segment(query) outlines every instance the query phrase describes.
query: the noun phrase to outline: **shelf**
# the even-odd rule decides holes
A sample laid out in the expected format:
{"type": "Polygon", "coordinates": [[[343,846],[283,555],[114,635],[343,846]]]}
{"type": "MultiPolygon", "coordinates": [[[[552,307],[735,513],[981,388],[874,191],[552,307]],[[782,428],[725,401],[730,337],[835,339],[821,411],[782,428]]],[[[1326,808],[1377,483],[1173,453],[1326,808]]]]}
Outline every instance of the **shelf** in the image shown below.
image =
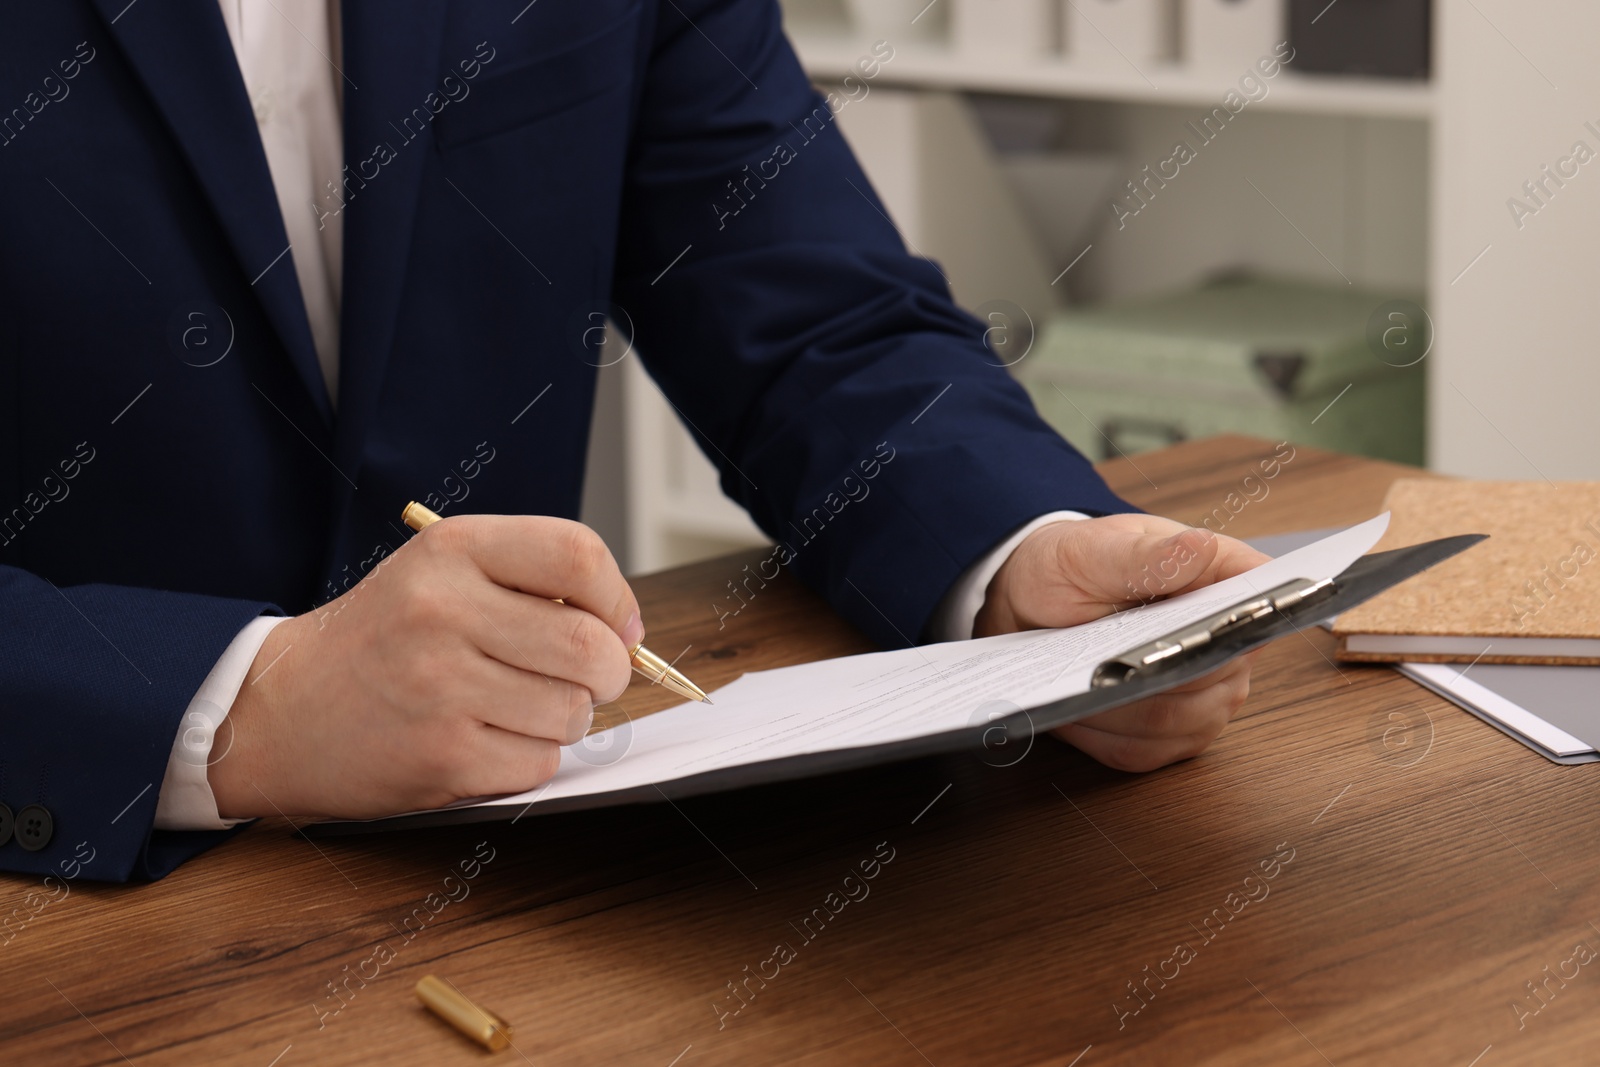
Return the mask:
{"type": "MultiPolygon", "coordinates": [[[[1008,61],[963,54],[937,42],[896,43],[894,58],[881,66],[873,84],[1152,104],[1218,107],[1229,90],[1236,90],[1245,70],[1200,73],[1178,65],[1148,66],[1141,72],[1125,63],[1119,67],[1085,67],[1058,57],[1018,58],[1008,61]]],[[[1432,116],[1435,95],[1431,83],[1342,75],[1306,75],[1287,69],[1266,82],[1268,95],[1249,104],[1249,109],[1383,118],[1426,119],[1432,116]]],[[[871,42],[863,37],[828,31],[797,28],[791,37],[808,75],[819,80],[837,80],[854,73],[857,60],[871,54],[871,42]]]]}

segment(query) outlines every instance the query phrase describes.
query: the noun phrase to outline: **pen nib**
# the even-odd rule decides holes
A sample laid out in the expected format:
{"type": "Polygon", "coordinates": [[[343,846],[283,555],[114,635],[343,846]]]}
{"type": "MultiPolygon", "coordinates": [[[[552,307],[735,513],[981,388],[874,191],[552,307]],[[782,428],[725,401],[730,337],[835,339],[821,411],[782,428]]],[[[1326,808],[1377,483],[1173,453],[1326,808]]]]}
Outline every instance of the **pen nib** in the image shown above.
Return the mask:
{"type": "Polygon", "coordinates": [[[703,702],[709,705],[715,703],[707,696],[702,698],[702,702],[703,702]]]}

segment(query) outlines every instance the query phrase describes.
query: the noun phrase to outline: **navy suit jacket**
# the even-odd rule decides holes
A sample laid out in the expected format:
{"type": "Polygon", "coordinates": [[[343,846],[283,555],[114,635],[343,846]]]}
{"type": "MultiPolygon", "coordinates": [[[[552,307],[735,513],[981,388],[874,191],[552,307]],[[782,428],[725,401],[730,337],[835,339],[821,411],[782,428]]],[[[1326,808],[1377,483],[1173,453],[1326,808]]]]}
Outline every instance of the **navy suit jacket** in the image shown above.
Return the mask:
{"type": "Polygon", "coordinates": [[[793,570],[882,645],[913,640],[959,573],[1025,521],[1047,510],[1127,511],[1082,457],[1038,419],[1025,394],[984,350],[980,323],[956,308],[936,267],[907,253],[784,37],[774,0],[344,0],[341,68],[346,169],[318,210],[342,210],[345,246],[338,414],[322,381],[263,147],[216,0],[54,0],[10,7],[0,49],[0,803],[49,809],[55,836],[42,850],[0,845],[0,869],[117,880],[155,878],[227,835],[152,831],[159,786],[186,705],[231,638],[258,614],[313,610],[404,540],[398,510],[473,473],[471,511],[577,516],[596,371],[586,332],[609,309],[631,326],[638,355],[720,470],[723,488],[772,536],[796,548],[793,570]],[[844,508],[805,544],[798,528],[849,490],[846,477],[893,450],[865,501],[844,508]]]}

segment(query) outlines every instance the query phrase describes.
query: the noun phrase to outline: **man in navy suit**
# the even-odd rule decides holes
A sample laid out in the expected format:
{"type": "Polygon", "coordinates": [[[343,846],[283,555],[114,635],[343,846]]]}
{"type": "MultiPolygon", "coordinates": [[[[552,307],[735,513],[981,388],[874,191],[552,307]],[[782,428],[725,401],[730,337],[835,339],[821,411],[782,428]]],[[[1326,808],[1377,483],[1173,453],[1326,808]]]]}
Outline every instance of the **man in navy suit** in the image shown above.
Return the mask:
{"type": "MultiPolygon", "coordinates": [[[[935,266],[907,254],[783,36],[774,0],[481,0],[62,0],[11,10],[0,49],[0,793],[0,869],[117,880],[159,877],[257,815],[371,816],[535,786],[629,679],[626,648],[644,634],[636,602],[607,550],[576,516],[595,379],[581,339],[599,312],[622,307],[649,370],[721,472],[723,488],[777,539],[873,469],[873,505],[838,509],[791,566],[848,619],[884,645],[1074,623],[1245,570],[1262,558],[1232,540],[1134,512],[1047,426],[983,347],[981,325],[955,307],[935,266]],[[394,521],[401,503],[470,472],[475,516],[452,516],[410,541],[394,521]]],[[[1065,728],[1063,738],[1115,767],[1146,770],[1199,752],[1244,700],[1249,670],[1242,662],[1183,690],[1065,728]]]]}

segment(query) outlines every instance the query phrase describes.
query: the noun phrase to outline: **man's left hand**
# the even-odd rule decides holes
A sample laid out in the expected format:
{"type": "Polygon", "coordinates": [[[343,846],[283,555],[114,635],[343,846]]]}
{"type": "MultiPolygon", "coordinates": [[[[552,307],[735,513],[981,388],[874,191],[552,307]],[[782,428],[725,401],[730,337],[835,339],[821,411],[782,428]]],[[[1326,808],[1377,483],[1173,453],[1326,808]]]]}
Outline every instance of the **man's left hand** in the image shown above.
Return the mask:
{"type": "MultiPolygon", "coordinates": [[[[1101,518],[1055,522],[1034,531],[1009,556],[987,588],[985,602],[975,620],[974,637],[1029,629],[1074,626],[1156,599],[1162,599],[1232,577],[1268,561],[1269,557],[1232,538],[1146,514],[1121,514],[1101,518]]],[[[1057,736],[1105,764],[1124,771],[1149,771],[1199,754],[1217,737],[1246,700],[1253,654],[1232,661],[1212,674],[1157,695],[1057,728],[1057,736]]]]}

